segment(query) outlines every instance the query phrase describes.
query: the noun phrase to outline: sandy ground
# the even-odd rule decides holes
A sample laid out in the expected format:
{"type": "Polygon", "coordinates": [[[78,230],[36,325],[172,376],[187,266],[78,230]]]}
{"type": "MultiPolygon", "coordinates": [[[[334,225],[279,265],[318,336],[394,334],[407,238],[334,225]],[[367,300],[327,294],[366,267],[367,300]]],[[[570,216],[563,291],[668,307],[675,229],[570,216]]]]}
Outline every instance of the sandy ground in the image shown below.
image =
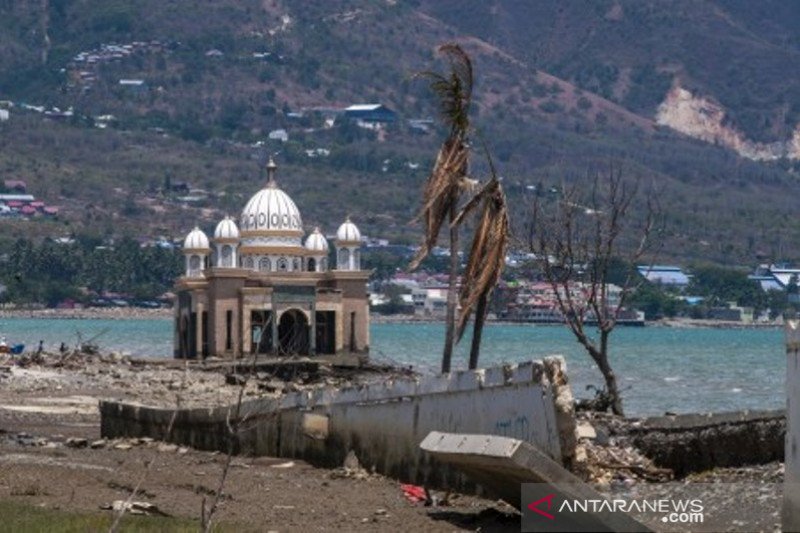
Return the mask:
{"type": "MultiPolygon", "coordinates": [[[[204,498],[208,503],[215,496],[226,455],[199,451],[144,439],[101,440],[97,400],[111,398],[152,405],[174,406],[179,399],[181,406],[231,405],[238,398],[239,386],[229,384],[224,373],[171,361],[144,361],[109,355],[61,359],[56,354],[23,366],[0,354],[0,499],[59,509],[95,511],[129,495],[152,462],[136,500],[151,503],[169,515],[198,519],[204,498]]],[[[519,515],[506,504],[473,496],[451,495],[448,505],[426,506],[406,500],[397,481],[367,472],[316,468],[304,462],[272,458],[235,457],[225,485],[218,519],[257,531],[378,531],[520,531],[519,515]]],[[[580,439],[582,466],[576,472],[600,489],[642,497],[701,497],[708,508],[706,525],[688,529],[698,531],[773,531],[778,529],[783,467],[780,463],[740,468],[721,469],[674,481],[628,444],[612,420],[608,439],[580,439]],[[599,465],[612,463],[624,466],[610,469],[599,465]]],[[[284,385],[291,390],[381,378],[380,372],[373,375],[296,375],[284,385]]],[[[250,381],[244,390],[247,397],[276,395],[282,392],[257,387],[257,382],[275,383],[271,379],[250,381]]],[[[602,426],[602,419],[581,417],[581,422],[602,426]]],[[[446,496],[437,492],[435,500],[446,496]]]]}
{"type": "MultiPolygon", "coordinates": [[[[226,458],[224,454],[204,452],[138,439],[100,441],[98,398],[118,398],[145,403],[172,405],[177,395],[187,398],[184,404],[224,404],[237,396],[239,388],[225,384],[224,375],[211,372],[95,361],[80,368],[57,368],[35,365],[24,368],[0,363],[0,499],[17,501],[48,508],[93,511],[116,500],[125,500],[140,480],[148,462],[152,463],[137,500],[152,503],[169,515],[198,519],[204,497],[209,504],[216,492],[226,458]]],[[[339,531],[452,531],[456,530],[519,531],[519,514],[503,503],[464,495],[451,495],[448,506],[426,506],[406,500],[397,481],[370,473],[316,468],[304,462],[283,459],[235,457],[228,474],[218,520],[240,524],[246,529],[262,531],[334,530],[339,531]]],[[[265,392],[247,389],[249,393],[261,395],[265,392]]]]}

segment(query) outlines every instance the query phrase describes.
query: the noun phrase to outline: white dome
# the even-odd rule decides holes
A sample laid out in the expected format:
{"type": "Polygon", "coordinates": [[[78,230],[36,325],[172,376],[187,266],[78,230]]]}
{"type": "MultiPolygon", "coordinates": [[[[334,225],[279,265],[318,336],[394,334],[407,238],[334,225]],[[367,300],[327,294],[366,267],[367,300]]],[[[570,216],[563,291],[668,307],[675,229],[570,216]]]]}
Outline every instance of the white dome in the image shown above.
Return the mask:
{"type": "Polygon", "coordinates": [[[320,231],[319,228],[315,228],[313,232],[309,235],[305,242],[305,248],[310,251],[315,252],[321,252],[327,254],[329,249],[327,240],[324,236],[320,231]]]}
{"type": "Polygon", "coordinates": [[[349,220],[349,216],[342,225],[337,229],[337,242],[348,243],[356,243],[360,244],[361,240],[361,235],[357,226],[349,220]]]}
{"type": "Polygon", "coordinates": [[[240,235],[236,224],[232,218],[227,216],[222,220],[220,221],[216,227],[214,234],[214,239],[238,239],[240,235]]]}
{"type": "Polygon", "coordinates": [[[183,246],[184,250],[209,250],[210,248],[208,238],[204,232],[197,227],[195,227],[186,237],[183,246]]]}
{"type": "Polygon", "coordinates": [[[271,181],[267,186],[255,194],[248,202],[242,212],[240,225],[243,235],[255,232],[289,232],[302,235],[302,221],[299,210],[291,198],[271,181]]]}

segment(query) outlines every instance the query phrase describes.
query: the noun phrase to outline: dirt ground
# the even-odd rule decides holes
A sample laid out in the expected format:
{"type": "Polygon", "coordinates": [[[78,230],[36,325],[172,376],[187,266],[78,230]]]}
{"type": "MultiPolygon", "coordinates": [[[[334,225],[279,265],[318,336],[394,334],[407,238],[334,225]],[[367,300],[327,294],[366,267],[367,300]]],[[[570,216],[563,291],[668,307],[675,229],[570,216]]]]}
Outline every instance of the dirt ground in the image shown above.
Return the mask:
{"type": "MultiPolygon", "coordinates": [[[[54,356],[22,365],[6,356],[0,356],[0,501],[37,506],[50,509],[97,513],[103,507],[128,498],[134,487],[141,484],[136,500],[152,504],[169,516],[199,520],[204,500],[208,506],[215,497],[226,460],[225,454],[205,452],[145,439],[101,440],[98,399],[116,399],[153,405],[209,406],[234,404],[241,387],[230,383],[237,375],[158,362],[153,364],[107,355],[61,361],[54,356]]],[[[467,495],[433,493],[434,506],[408,501],[398,481],[361,470],[319,469],[301,461],[262,457],[234,457],[226,482],[216,520],[242,531],[520,531],[520,514],[504,503],[467,495]]],[[[583,414],[579,419],[579,436],[590,429],[593,436],[580,438],[575,472],[601,490],[644,498],[699,497],[704,501],[707,522],[691,531],[778,531],[783,469],[781,463],[716,470],[676,481],[670,472],[657,468],[626,441],[624,426],[632,422],[583,414]]],[[[246,397],[277,395],[290,390],[384,378],[380,368],[371,376],[305,370],[280,378],[266,376],[246,381],[246,397]]],[[[662,524],[650,524],[663,531],[662,524]]]]}
{"type": "MultiPolygon", "coordinates": [[[[179,370],[131,369],[129,365],[94,365],[78,370],[32,366],[24,369],[0,365],[0,400],[0,499],[54,509],[95,512],[116,500],[125,500],[152,462],[136,500],[151,503],[170,516],[199,518],[204,498],[208,506],[215,496],[226,458],[224,454],[198,451],[146,440],[101,441],[97,398],[156,399],[168,404],[180,382],[215,403],[228,399],[217,377],[198,372],[187,379],[179,370]],[[136,381],[149,383],[147,387],[136,386],[136,381]]],[[[372,474],[350,475],[342,470],[318,469],[304,462],[270,458],[234,457],[223,491],[222,503],[216,520],[260,531],[336,530],[341,531],[452,531],[456,530],[519,531],[519,515],[506,504],[470,496],[450,495],[449,505],[426,506],[406,499],[398,481],[372,474]]]]}

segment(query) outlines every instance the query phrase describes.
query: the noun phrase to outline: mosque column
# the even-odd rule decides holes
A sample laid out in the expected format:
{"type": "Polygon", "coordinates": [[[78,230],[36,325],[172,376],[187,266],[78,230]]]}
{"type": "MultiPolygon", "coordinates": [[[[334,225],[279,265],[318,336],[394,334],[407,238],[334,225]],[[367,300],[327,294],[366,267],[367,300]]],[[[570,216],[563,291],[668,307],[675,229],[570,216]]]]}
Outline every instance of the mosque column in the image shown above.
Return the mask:
{"type": "Polygon", "coordinates": [[[272,310],[272,314],[273,318],[272,323],[272,355],[277,354],[279,345],[278,332],[279,311],[278,311],[273,302],[272,310]]]}
{"type": "Polygon", "coordinates": [[[182,359],[183,355],[180,350],[181,345],[180,338],[181,308],[177,300],[173,305],[173,357],[182,359]]]}
{"type": "Polygon", "coordinates": [[[313,304],[310,306],[309,317],[309,324],[310,336],[308,344],[309,344],[309,355],[311,356],[315,355],[317,351],[316,340],[316,313],[313,304]]]}
{"type": "Polygon", "coordinates": [[[195,338],[197,358],[202,360],[203,356],[203,333],[204,335],[203,326],[203,315],[204,307],[202,303],[197,303],[196,308],[196,340],[195,338]]]}

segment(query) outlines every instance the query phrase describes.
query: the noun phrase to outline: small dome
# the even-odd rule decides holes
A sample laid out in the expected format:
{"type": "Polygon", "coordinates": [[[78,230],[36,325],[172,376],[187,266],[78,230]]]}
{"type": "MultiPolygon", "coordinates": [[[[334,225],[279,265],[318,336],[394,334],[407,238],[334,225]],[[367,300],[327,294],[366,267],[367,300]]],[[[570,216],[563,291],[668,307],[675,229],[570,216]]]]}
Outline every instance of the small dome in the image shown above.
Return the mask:
{"type": "Polygon", "coordinates": [[[197,227],[195,227],[186,237],[183,246],[184,250],[192,250],[196,251],[201,250],[205,251],[210,249],[208,238],[204,232],[197,227]]]}
{"type": "Polygon", "coordinates": [[[317,227],[315,228],[311,234],[307,238],[305,242],[305,248],[310,251],[315,252],[328,253],[329,248],[327,240],[317,227]]]}
{"type": "Polygon", "coordinates": [[[351,222],[349,216],[342,225],[341,225],[337,231],[337,242],[342,243],[354,243],[361,244],[361,235],[357,226],[351,222]]]}
{"type": "Polygon", "coordinates": [[[216,226],[214,234],[214,239],[239,239],[240,234],[235,222],[231,217],[227,216],[216,226]]]}

